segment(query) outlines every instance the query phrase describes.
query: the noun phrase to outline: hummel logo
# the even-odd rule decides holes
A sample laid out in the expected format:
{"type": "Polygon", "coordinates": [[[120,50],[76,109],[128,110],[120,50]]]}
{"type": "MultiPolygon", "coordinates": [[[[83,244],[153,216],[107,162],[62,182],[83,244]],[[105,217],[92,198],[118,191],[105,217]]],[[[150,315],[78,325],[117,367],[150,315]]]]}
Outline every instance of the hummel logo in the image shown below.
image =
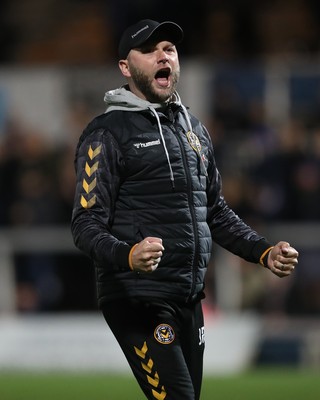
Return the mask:
{"type": "Polygon", "coordinates": [[[135,143],[134,146],[135,147],[138,149],[143,148],[149,147],[151,146],[160,145],[160,139],[158,139],[156,140],[144,143],[135,143]]]}
{"type": "Polygon", "coordinates": [[[143,31],[149,28],[149,25],[145,25],[144,27],[139,30],[135,33],[131,35],[132,39],[133,39],[139,34],[143,31]]]}

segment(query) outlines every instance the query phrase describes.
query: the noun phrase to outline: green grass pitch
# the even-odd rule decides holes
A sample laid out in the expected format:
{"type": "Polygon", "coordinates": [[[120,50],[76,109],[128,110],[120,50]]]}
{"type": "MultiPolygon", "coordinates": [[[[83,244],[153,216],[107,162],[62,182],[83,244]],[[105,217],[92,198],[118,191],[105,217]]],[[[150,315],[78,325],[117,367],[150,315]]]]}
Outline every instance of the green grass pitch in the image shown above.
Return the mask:
{"type": "MultiPolygon", "coordinates": [[[[70,373],[41,373],[35,374],[4,372],[0,374],[0,400],[7,400],[120,400],[143,400],[144,397],[133,378],[129,375],[114,375],[87,373],[74,374],[70,373]]],[[[238,375],[218,376],[205,376],[204,380],[201,400],[249,400],[253,399],[266,400],[316,400],[320,399],[320,371],[307,371],[296,369],[286,369],[279,368],[267,370],[253,370],[238,375]]]]}

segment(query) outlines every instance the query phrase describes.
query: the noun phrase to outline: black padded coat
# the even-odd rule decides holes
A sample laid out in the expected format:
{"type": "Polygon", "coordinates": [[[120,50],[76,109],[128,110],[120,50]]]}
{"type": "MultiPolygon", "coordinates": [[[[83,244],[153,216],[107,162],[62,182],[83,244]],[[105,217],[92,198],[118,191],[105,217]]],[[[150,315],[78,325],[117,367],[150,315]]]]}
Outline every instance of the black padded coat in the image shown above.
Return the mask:
{"type": "Polygon", "coordinates": [[[97,117],[88,126],[80,138],[76,155],[77,182],[72,220],[72,232],[75,244],[93,260],[96,268],[98,299],[99,305],[103,306],[104,302],[119,298],[130,297],[162,298],[182,302],[190,301],[203,292],[205,275],[212,250],[212,240],[248,261],[258,263],[261,254],[271,245],[248,226],[228,207],[222,195],[220,175],[216,167],[211,139],[204,126],[181,105],[172,104],[164,110],[145,109],[140,111],[116,110],[97,117]],[[131,271],[128,264],[128,256],[132,246],[147,236],[161,237],[165,249],[159,267],[152,273],[144,274],[131,271]]]}

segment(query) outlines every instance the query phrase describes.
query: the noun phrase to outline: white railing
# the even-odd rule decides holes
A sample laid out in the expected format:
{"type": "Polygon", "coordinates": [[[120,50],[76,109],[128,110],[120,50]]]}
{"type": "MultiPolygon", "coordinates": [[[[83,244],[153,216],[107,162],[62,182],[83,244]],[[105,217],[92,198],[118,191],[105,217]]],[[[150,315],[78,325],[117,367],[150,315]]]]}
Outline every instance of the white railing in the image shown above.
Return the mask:
{"type": "Polygon", "coordinates": [[[69,227],[54,227],[53,226],[40,228],[10,228],[0,230],[0,312],[10,313],[15,312],[15,288],[14,265],[14,255],[21,253],[31,253],[48,252],[61,254],[62,253],[70,253],[78,251],[74,245],[69,227]]]}
{"type": "MultiPolygon", "coordinates": [[[[0,230],[0,312],[15,313],[15,289],[14,266],[14,255],[21,253],[30,253],[47,252],[60,254],[65,253],[79,252],[74,245],[69,226],[58,227],[50,226],[51,227],[25,228],[12,228],[0,230]]],[[[285,240],[298,249],[309,250],[320,250],[320,223],[293,223],[289,224],[272,224],[258,228],[260,234],[264,234],[271,242],[276,242],[280,240],[285,240]]],[[[239,277],[239,268],[234,268],[234,264],[237,264],[239,259],[221,249],[216,252],[216,265],[222,267],[215,269],[218,286],[223,287],[223,290],[217,289],[217,302],[220,307],[224,308],[224,299],[218,293],[228,293],[229,308],[236,310],[241,292],[241,285],[239,277]],[[219,276],[219,272],[223,271],[223,277],[219,276]],[[227,272],[229,279],[224,279],[227,272]]],[[[298,268],[308,268],[308,265],[301,264],[298,268]]]]}

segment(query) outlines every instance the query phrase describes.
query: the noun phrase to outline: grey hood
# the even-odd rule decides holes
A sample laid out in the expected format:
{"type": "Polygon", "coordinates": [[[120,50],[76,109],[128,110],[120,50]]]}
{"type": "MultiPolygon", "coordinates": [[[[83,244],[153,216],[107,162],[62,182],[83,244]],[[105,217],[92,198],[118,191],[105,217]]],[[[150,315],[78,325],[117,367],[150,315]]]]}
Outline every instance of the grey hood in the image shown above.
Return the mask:
{"type": "MultiPolygon", "coordinates": [[[[129,111],[140,111],[150,109],[157,109],[162,108],[165,104],[155,103],[151,103],[146,100],[140,98],[134,94],[124,86],[115,90],[111,90],[105,93],[104,100],[107,106],[106,113],[116,110],[129,111]]],[[[178,105],[181,105],[180,97],[176,91],[172,96],[166,103],[174,103],[178,105]]]]}

